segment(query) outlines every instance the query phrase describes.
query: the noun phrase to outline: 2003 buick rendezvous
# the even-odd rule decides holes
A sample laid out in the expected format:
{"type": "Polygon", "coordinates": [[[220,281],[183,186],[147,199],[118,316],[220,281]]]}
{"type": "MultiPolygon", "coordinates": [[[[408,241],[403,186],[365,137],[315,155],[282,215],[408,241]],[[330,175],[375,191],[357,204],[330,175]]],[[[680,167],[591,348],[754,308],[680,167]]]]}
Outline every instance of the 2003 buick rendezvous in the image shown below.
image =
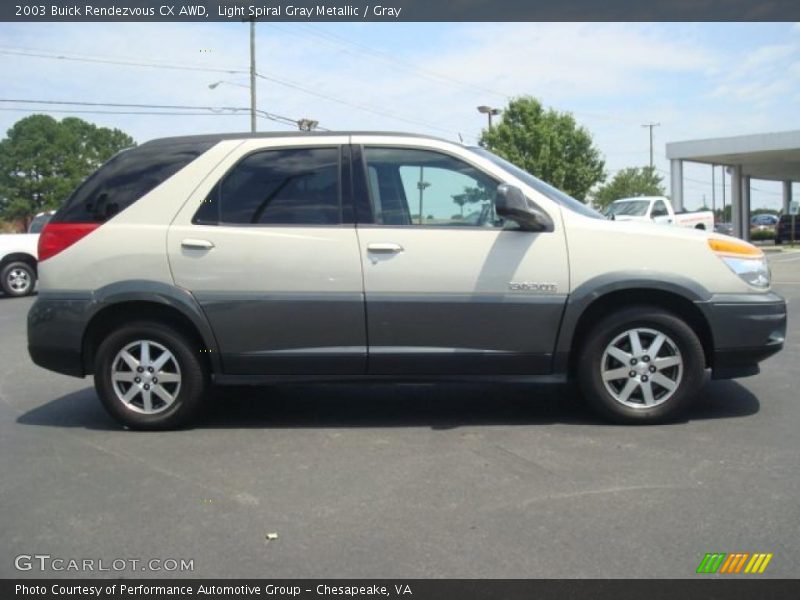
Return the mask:
{"type": "Polygon", "coordinates": [[[77,377],[93,374],[99,397],[112,416],[133,428],[171,428],[187,423],[197,411],[208,385],[286,380],[415,379],[523,379],[533,381],[577,381],[590,403],[615,421],[656,422],[676,416],[695,397],[707,368],[716,379],[756,374],[758,363],[783,347],[786,322],[785,300],[770,291],[770,273],[762,252],[750,244],[712,233],[606,220],[587,207],[487,151],[426,137],[369,133],[214,135],[155,140],[118,154],[77,189],[45,228],[39,244],[40,293],[29,315],[29,351],[36,364],[77,377]]]}

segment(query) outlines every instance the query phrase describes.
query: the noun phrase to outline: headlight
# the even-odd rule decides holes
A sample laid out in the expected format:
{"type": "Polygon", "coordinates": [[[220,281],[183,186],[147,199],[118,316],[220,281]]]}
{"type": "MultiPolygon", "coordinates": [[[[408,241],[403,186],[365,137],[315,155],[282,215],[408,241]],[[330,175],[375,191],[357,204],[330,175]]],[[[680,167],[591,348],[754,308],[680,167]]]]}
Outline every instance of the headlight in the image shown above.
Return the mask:
{"type": "Polygon", "coordinates": [[[730,269],[746,283],[751,286],[762,289],[769,289],[771,276],[769,267],[764,253],[758,248],[750,244],[741,241],[710,238],[708,242],[710,247],[730,269]]]}

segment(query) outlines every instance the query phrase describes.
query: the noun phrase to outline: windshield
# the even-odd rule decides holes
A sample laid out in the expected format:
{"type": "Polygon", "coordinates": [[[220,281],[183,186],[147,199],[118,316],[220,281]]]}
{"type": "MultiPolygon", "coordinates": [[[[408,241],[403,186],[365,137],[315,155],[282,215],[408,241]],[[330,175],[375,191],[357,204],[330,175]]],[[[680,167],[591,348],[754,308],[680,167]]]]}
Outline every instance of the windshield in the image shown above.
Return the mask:
{"type": "Polygon", "coordinates": [[[52,215],[47,214],[37,216],[31,221],[28,232],[31,233],[40,233],[44,226],[50,219],[52,215]]]}
{"type": "Polygon", "coordinates": [[[514,165],[505,159],[501,158],[485,149],[480,147],[470,147],[469,150],[480,156],[488,159],[513,175],[540,193],[564,207],[585,216],[602,219],[604,217],[598,212],[581,202],[514,165]]]}
{"type": "Polygon", "coordinates": [[[623,215],[632,216],[642,216],[646,215],[650,204],[650,200],[633,200],[629,201],[618,201],[611,204],[608,208],[606,214],[617,216],[623,215]]]}

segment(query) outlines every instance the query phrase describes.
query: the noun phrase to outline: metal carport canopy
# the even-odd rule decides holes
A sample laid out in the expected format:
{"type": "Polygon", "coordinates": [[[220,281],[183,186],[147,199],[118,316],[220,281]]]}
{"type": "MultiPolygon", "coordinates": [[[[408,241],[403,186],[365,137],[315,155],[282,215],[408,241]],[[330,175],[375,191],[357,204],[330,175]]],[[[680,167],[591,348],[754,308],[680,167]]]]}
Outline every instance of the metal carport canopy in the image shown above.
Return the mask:
{"type": "Polygon", "coordinates": [[[791,181],[800,181],[800,130],[766,133],[729,137],[675,142],[666,144],[666,156],[671,162],[671,189],[673,202],[678,209],[683,207],[683,172],[682,163],[686,161],[731,167],[732,208],[734,233],[744,238],[749,237],[750,185],[751,178],[784,182],[784,210],[787,210],[791,195],[791,181]]]}

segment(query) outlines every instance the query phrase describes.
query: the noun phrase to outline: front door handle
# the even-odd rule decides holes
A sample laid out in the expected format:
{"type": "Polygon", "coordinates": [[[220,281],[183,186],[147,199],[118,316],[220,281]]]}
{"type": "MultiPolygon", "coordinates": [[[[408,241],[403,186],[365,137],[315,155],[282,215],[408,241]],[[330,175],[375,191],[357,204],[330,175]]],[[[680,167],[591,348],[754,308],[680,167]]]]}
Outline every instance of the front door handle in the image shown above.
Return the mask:
{"type": "Polygon", "coordinates": [[[189,249],[202,249],[206,250],[211,249],[215,247],[211,241],[200,239],[184,239],[181,243],[181,247],[189,249]]]}
{"type": "Polygon", "coordinates": [[[398,253],[404,251],[403,247],[399,244],[395,243],[369,243],[367,247],[368,252],[375,253],[398,253]]]}

